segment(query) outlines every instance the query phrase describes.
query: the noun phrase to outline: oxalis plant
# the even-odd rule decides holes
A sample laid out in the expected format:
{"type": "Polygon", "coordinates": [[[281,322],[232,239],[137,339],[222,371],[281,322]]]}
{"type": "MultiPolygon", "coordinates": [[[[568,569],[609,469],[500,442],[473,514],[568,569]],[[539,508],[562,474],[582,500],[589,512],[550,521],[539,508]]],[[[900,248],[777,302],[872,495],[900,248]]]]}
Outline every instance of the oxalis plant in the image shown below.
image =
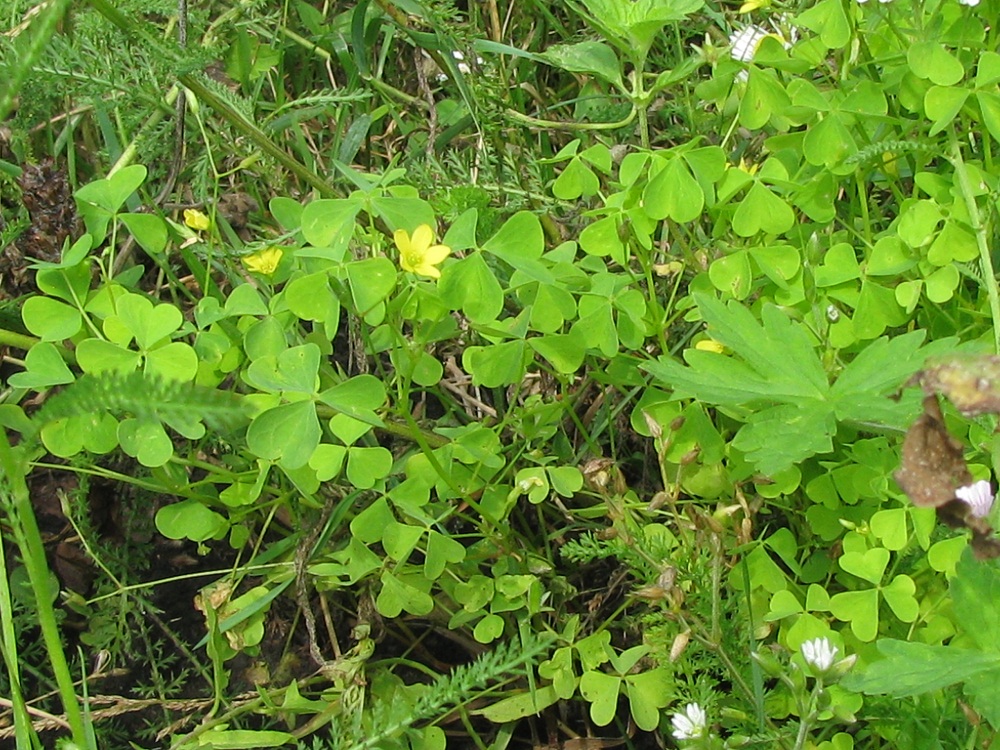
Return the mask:
{"type": "MultiPolygon", "coordinates": [[[[474,209],[445,225],[402,170],[350,175],[355,189],[348,197],[269,201],[274,234],[241,247],[221,216],[191,212],[182,221],[126,208],[147,186],[144,166],[125,166],[75,193],[86,231],[53,262],[35,264],[36,293],[21,308],[26,333],[6,332],[5,342],[25,350],[22,369],[8,378],[2,422],[17,447],[0,448],[7,483],[3,506],[38,604],[39,621],[75,744],[95,747],[95,734],[60,643],[52,594],[24,477],[40,465],[132,482],[171,499],[155,512],[158,532],[202,550],[229,546],[245,561],[201,590],[194,603],[206,623],[200,654],[212,693],[194,725],[173,731],[172,746],[275,746],[314,739],[318,746],[444,747],[455,723],[483,746],[504,741],[557,703],[576,706],[595,730],[624,739],[646,731],[690,747],[911,747],[933,726],[944,744],[975,744],[997,728],[994,642],[978,625],[991,621],[995,564],[971,558],[963,535],[938,528],[932,508],[912,506],[896,483],[903,432],[919,419],[922,394],[906,383],[930,358],[998,351],[998,299],[993,259],[999,57],[994,53],[997,18],[949,0],[934,7],[823,1],[798,14],[714,33],[754,41],[731,50],[708,38],[685,66],[700,111],[685,142],[652,149],[641,121],[640,146],[622,154],[600,140],[572,142],[557,155],[552,194],[584,211],[579,227],[562,242],[547,241],[537,213],[518,211],[484,234],[474,209]],[[267,657],[266,625],[281,597],[300,607],[310,664],[307,674],[261,682],[253,700],[233,698],[235,659],[267,657]],[[453,636],[473,662],[458,671],[386,650],[385,630],[412,635],[414,622],[453,636]],[[117,255],[129,237],[168,280],[182,268],[192,281],[153,292],[117,255]],[[314,602],[331,602],[352,616],[325,628],[314,602]],[[130,480],[107,466],[118,454],[135,467],[130,480]],[[603,576],[596,593],[578,571],[603,576]]],[[[696,9],[637,2],[625,10],[584,2],[602,39],[550,55],[571,71],[621,83],[616,54],[632,65],[630,97],[640,113],[648,103],[642,76],[656,30],[696,9]]],[[[946,403],[942,424],[976,481],[989,481],[996,446],[991,415],[966,416],[946,403]]],[[[0,590],[5,657],[20,736],[31,737],[32,718],[21,692],[9,591],[0,590]]]]}

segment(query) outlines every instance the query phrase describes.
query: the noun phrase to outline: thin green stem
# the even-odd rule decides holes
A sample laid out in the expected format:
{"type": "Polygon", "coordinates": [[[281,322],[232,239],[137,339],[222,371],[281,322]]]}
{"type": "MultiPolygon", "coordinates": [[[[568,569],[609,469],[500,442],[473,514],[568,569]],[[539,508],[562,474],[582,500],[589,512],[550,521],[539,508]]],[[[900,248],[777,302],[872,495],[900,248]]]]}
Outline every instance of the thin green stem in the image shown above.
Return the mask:
{"type": "MultiPolygon", "coordinates": [[[[331,185],[280,148],[258,127],[208,87],[201,78],[190,74],[178,75],[178,81],[196,95],[200,101],[208,105],[221,117],[265,153],[298,178],[312,187],[323,197],[337,197],[338,193],[331,185]]],[[[150,38],[138,24],[124,15],[107,0],[89,0],[92,7],[113,24],[130,36],[142,39],[153,47],[153,51],[164,53],[176,61],[180,58],[178,52],[150,38]]]]}
{"type": "Polygon", "coordinates": [[[1000,354],[1000,294],[985,225],[982,219],[962,156],[960,145],[953,129],[951,136],[951,161],[956,173],[958,186],[966,205],[970,223],[975,235],[979,251],[982,281],[986,288],[988,295],[995,353],[1000,354]]]}
{"type": "Polygon", "coordinates": [[[26,750],[33,745],[39,746],[38,739],[33,729],[21,688],[16,635],[14,628],[12,603],[6,559],[2,535],[0,535],[0,631],[2,638],[0,645],[7,671],[17,744],[17,750],[26,750]]]}
{"type": "Polygon", "coordinates": [[[5,85],[0,92],[0,122],[6,119],[12,108],[16,97],[27,76],[42,53],[48,42],[56,30],[58,24],[70,6],[72,0],[56,0],[46,7],[38,6],[42,11],[41,17],[32,25],[38,27],[23,57],[8,69],[8,78],[5,85]]]}
{"type": "Polygon", "coordinates": [[[13,348],[28,351],[41,340],[34,337],[22,334],[4,329],[0,329],[0,346],[7,346],[13,348]]]}
{"type": "Polygon", "coordinates": [[[35,599],[36,614],[49,660],[57,685],[74,742],[81,748],[88,747],[87,736],[80,705],[76,696],[73,678],[64,652],[53,604],[56,598],[52,589],[49,569],[44,547],[35,516],[26,479],[26,468],[23,453],[15,451],[10,445],[5,431],[0,430],[0,468],[4,473],[5,485],[1,489],[10,520],[35,599]]]}
{"type": "Polygon", "coordinates": [[[629,125],[637,116],[638,110],[634,105],[626,119],[611,123],[586,123],[554,121],[534,118],[511,109],[505,110],[505,114],[512,119],[527,125],[549,129],[554,129],[576,131],[600,131],[617,129],[629,125]]]}

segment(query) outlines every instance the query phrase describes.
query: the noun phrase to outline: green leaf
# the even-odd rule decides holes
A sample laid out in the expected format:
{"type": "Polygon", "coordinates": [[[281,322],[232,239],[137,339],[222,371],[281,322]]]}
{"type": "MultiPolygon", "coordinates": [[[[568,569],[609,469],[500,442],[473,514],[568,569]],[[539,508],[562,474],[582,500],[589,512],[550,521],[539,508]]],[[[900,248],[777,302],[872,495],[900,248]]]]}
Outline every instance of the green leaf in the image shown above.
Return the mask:
{"type": "Polygon", "coordinates": [[[393,461],[391,452],[382,446],[368,448],[356,447],[351,447],[348,452],[348,461],[346,473],[348,480],[359,489],[369,489],[375,486],[378,481],[389,475],[393,461]]]}
{"type": "Polygon", "coordinates": [[[777,400],[795,402],[825,398],[830,389],[826,374],[805,331],[775,306],[764,304],[762,323],[758,323],[749,310],[733,300],[726,305],[702,294],[695,294],[694,298],[713,337],[744,361],[712,352],[687,350],[684,357],[692,366],[686,369],[675,362],[662,358],[656,362],[643,364],[642,368],[674,387],[677,396],[694,398],[715,403],[736,405],[777,400]],[[698,376],[698,369],[706,368],[712,374],[698,376]]]}
{"type": "Polygon", "coordinates": [[[130,418],[122,421],[118,427],[118,440],[125,453],[136,458],[142,466],[153,467],[162,466],[173,456],[173,444],[160,422],[152,419],[140,419],[130,418]]]}
{"type": "Polygon", "coordinates": [[[498,638],[504,633],[505,622],[501,616],[491,613],[480,619],[473,630],[473,636],[478,643],[490,643],[498,638]]]}
{"type": "Polygon", "coordinates": [[[544,236],[540,221],[535,214],[527,211],[520,211],[512,216],[501,227],[483,246],[483,250],[490,252],[516,268],[525,267],[525,261],[535,260],[539,258],[544,250],[544,236]]]}
{"type": "Polygon", "coordinates": [[[473,714],[480,713],[489,721],[495,724],[503,724],[531,716],[537,715],[560,700],[561,696],[556,691],[552,685],[544,686],[505,698],[482,709],[472,711],[473,714]]]}
{"type": "Polygon", "coordinates": [[[649,217],[658,220],[669,218],[680,223],[692,221],[700,216],[705,204],[705,199],[701,187],[691,174],[684,159],[675,156],[650,180],[643,192],[643,209],[649,217]]]}
{"type": "Polygon", "coordinates": [[[614,51],[608,45],[595,41],[586,41],[574,44],[562,44],[550,46],[540,56],[553,65],[569,72],[593,73],[607,82],[622,86],[621,65],[614,51]]]}
{"type": "Polygon", "coordinates": [[[302,210],[301,219],[302,234],[306,241],[315,247],[331,249],[331,259],[342,260],[346,254],[348,244],[354,232],[356,217],[361,208],[361,203],[354,199],[323,199],[312,201],[302,210]]]}
{"type": "Polygon", "coordinates": [[[148,352],[145,359],[144,370],[147,374],[165,379],[186,382],[193,381],[198,371],[199,361],[198,356],[194,349],[186,343],[177,341],[154,349],[148,352]]]}
{"type": "Polygon", "coordinates": [[[597,726],[607,726],[614,718],[617,711],[618,698],[623,678],[597,671],[588,671],[582,675],[580,683],[580,692],[584,699],[590,703],[590,717],[597,726]]]}
{"type": "Polygon", "coordinates": [[[383,530],[382,539],[382,545],[388,557],[398,563],[405,563],[424,534],[424,529],[407,524],[392,522],[383,530]]]}
{"type": "Polygon", "coordinates": [[[350,529],[353,536],[365,544],[370,544],[381,541],[385,529],[397,522],[385,497],[380,497],[356,516],[350,523],[350,529]]]}
{"type": "Polygon", "coordinates": [[[590,223],[581,231],[579,238],[580,247],[589,255],[601,257],[609,257],[623,265],[626,261],[626,249],[619,234],[620,219],[616,216],[611,215],[590,223]]]}
{"type": "Polygon", "coordinates": [[[909,46],[907,53],[907,61],[911,70],[918,78],[927,79],[940,86],[951,86],[959,82],[964,76],[965,70],[961,62],[950,53],[942,44],[932,41],[919,41],[909,46]]]}
{"type": "Polygon", "coordinates": [[[26,328],[33,334],[44,341],[52,342],[65,340],[74,336],[80,331],[83,321],[81,314],[77,309],[50,297],[37,296],[26,299],[23,304],[21,313],[26,328]]]}
{"type": "Polygon", "coordinates": [[[402,228],[411,234],[418,226],[426,224],[434,229],[436,225],[436,217],[433,209],[427,201],[416,197],[404,196],[382,196],[376,195],[371,198],[371,209],[385,221],[391,232],[402,228]]]}
{"type": "Polygon", "coordinates": [[[721,257],[713,261],[709,269],[709,278],[716,289],[729,295],[738,300],[743,300],[749,295],[752,288],[754,277],[750,262],[750,256],[747,250],[739,249],[735,253],[721,257]]]}
{"type": "Polygon", "coordinates": [[[322,482],[330,481],[339,475],[343,467],[347,454],[346,446],[324,443],[320,443],[310,458],[308,465],[316,472],[318,480],[322,482]]]}
{"type": "Polygon", "coordinates": [[[36,344],[29,350],[25,358],[25,371],[13,374],[7,380],[9,385],[19,388],[45,388],[74,382],[74,377],[55,345],[44,341],[36,344]]]}
{"type": "Polygon", "coordinates": [[[421,617],[430,613],[434,607],[434,600],[429,595],[385,570],[381,576],[382,587],[376,600],[376,608],[383,617],[396,618],[404,610],[413,615],[421,617]]]}
{"type": "Polygon", "coordinates": [[[527,369],[527,361],[531,354],[524,340],[515,340],[487,346],[469,346],[463,351],[462,358],[463,367],[472,375],[474,384],[492,388],[520,383],[527,369]]]}
{"type": "Polygon", "coordinates": [[[658,668],[636,674],[630,674],[625,677],[626,688],[632,716],[640,729],[650,732],[656,730],[660,720],[660,710],[670,704],[675,699],[672,674],[668,669],[658,668]]]}
{"type": "Polygon", "coordinates": [[[791,207],[774,193],[760,181],[755,181],[746,195],[740,202],[732,219],[733,232],[742,237],[750,237],[762,231],[769,234],[779,234],[787,231],[795,224],[795,216],[791,207]]]}
{"type": "Polygon", "coordinates": [[[906,545],[909,539],[907,519],[908,515],[908,508],[893,508],[876,512],[871,518],[869,523],[873,534],[887,550],[894,551],[902,550],[906,545]]]}
{"type": "Polygon", "coordinates": [[[762,410],[751,416],[733,440],[733,446],[746,454],[747,459],[765,476],[771,477],[782,472],[815,454],[830,453],[833,449],[832,436],[836,430],[836,422],[827,403],[817,401],[798,405],[782,405],[762,410]]]}
{"type": "Polygon", "coordinates": [[[803,152],[808,162],[816,166],[833,167],[858,151],[856,143],[850,129],[845,122],[843,116],[836,112],[830,112],[809,129],[803,142],[803,152]]]}
{"type": "Polygon", "coordinates": [[[440,533],[434,530],[429,530],[424,565],[424,575],[429,580],[435,580],[441,576],[448,565],[462,562],[466,555],[466,549],[462,544],[449,536],[440,533]]]}
{"type": "Polygon", "coordinates": [[[137,352],[131,351],[103,340],[89,338],[81,341],[76,350],[77,362],[84,372],[93,374],[110,371],[128,373],[135,371],[141,360],[141,355],[137,352]]]}
{"type": "Polygon", "coordinates": [[[168,232],[167,225],[161,217],[151,214],[129,213],[119,217],[135,238],[138,244],[151,256],[162,255],[165,251],[168,239],[168,232]]]}
{"type": "Polygon", "coordinates": [[[310,343],[286,349],[276,356],[272,355],[265,355],[253,361],[243,376],[247,383],[260,390],[277,393],[314,393],[318,383],[318,371],[321,351],[317,345],[310,343]]]}
{"type": "Polygon", "coordinates": [[[199,737],[198,746],[222,750],[236,750],[256,748],[271,748],[284,746],[297,741],[295,736],[287,732],[272,730],[245,730],[213,728],[199,737]]]}
{"type": "Polygon", "coordinates": [[[974,559],[968,549],[956,568],[956,575],[951,580],[949,585],[953,600],[953,605],[958,622],[964,624],[964,629],[984,652],[1000,655],[1000,571],[995,567],[974,559]]]}
{"type": "Polygon", "coordinates": [[[180,502],[161,507],[156,513],[155,522],[158,531],[169,539],[188,539],[199,542],[212,538],[229,525],[226,519],[194,499],[187,499],[180,502]]]}
{"type": "Polygon", "coordinates": [[[306,400],[281,405],[263,412],[255,417],[247,431],[247,446],[259,458],[279,461],[283,467],[292,470],[305,466],[309,461],[320,442],[321,430],[313,401],[306,400]]]}
{"type": "Polygon", "coordinates": [[[915,621],[919,613],[919,605],[915,597],[916,586],[913,579],[903,573],[894,577],[890,584],[881,589],[882,595],[892,611],[900,621],[910,623],[915,621]]]}
{"type": "Polygon", "coordinates": [[[396,286],[397,274],[395,265],[388,259],[383,257],[377,257],[348,263],[346,270],[355,306],[360,315],[365,315],[386,298],[396,286]]]}
{"type": "Polygon", "coordinates": [[[950,646],[937,646],[891,639],[879,639],[877,647],[884,658],[869,665],[864,671],[847,675],[842,683],[850,690],[873,694],[887,694],[901,698],[935,691],[953,684],[981,675],[995,682],[1000,680],[1000,655],[950,646]]]}
{"type": "Polygon", "coordinates": [[[576,372],[581,366],[586,355],[587,343],[583,333],[575,327],[569,334],[554,334],[528,339],[528,344],[539,354],[551,363],[556,372],[567,374],[576,372]]]}
{"type": "Polygon", "coordinates": [[[787,93],[774,72],[751,66],[746,87],[739,108],[739,120],[742,125],[751,130],[757,130],[766,125],[773,115],[779,114],[791,108],[791,102],[787,93]]]}
{"type": "Polygon", "coordinates": [[[487,323],[497,319],[503,307],[503,290],[495,276],[486,263],[482,253],[477,251],[470,254],[465,258],[444,268],[437,285],[443,302],[453,309],[461,309],[473,323],[487,323]]]}
{"type": "Polygon", "coordinates": [[[830,601],[830,610],[837,619],[846,622],[850,622],[852,632],[860,641],[869,642],[874,640],[878,632],[879,614],[879,594],[877,589],[869,589],[862,591],[851,591],[839,593],[832,597],[830,601]]]}
{"type": "Polygon", "coordinates": [[[845,571],[876,585],[880,583],[890,557],[889,550],[882,548],[876,548],[861,552],[845,552],[838,560],[840,567],[845,571]]]}
{"type": "Polygon", "coordinates": [[[988,91],[976,91],[976,98],[979,104],[982,115],[982,120],[988,131],[995,141],[1000,142],[1000,94],[988,91]]]}
{"type": "Polygon", "coordinates": [[[131,165],[123,168],[106,178],[96,180],[80,188],[75,195],[78,200],[96,205],[110,213],[116,213],[125,203],[128,198],[145,180],[147,173],[146,167],[142,165],[131,165]]]}
{"type": "Polygon", "coordinates": [[[926,92],[924,100],[924,106],[927,117],[934,120],[927,135],[934,135],[944,130],[958,114],[968,98],[970,93],[967,89],[944,86],[933,86],[926,92]]]}
{"type": "Polygon", "coordinates": [[[823,0],[798,15],[795,20],[796,24],[819,34],[821,42],[829,49],[840,49],[848,43],[851,37],[851,27],[844,9],[844,5],[838,0],[823,0]]]}
{"type": "Polygon", "coordinates": [[[616,44],[631,56],[638,54],[644,58],[658,34],[666,23],[682,20],[703,6],[703,0],[632,0],[626,3],[619,0],[582,0],[607,39],[616,44]]]}
{"type": "Polygon", "coordinates": [[[564,169],[554,182],[552,186],[553,195],[562,200],[574,200],[582,196],[590,197],[598,191],[600,186],[599,179],[590,168],[579,157],[574,157],[564,169]]]}
{"type": "MultiPolygon", "coordinates": [[[[339,327],[341,305],[339,300],[330,287],[328,273],[324,270],[293,279],[284,290],[283,298],[286,302],[289,310],[301,319],[324,323],[324,332],[331,336],[335,335],[339,327]]],[[[230,304],[227,300],[227,311],[230,304]]],[[[262,314],[260,313],[243,313],[247,314],[262,314]]]]}

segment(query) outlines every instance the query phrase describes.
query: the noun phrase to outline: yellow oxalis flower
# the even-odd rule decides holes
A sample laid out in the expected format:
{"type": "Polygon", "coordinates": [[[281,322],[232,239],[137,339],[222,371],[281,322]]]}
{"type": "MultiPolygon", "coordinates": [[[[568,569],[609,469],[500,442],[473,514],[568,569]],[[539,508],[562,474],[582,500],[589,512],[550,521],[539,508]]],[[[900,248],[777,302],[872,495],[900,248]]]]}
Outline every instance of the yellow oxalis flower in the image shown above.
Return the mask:
{"type": "Polygon", "coordinates": [[[210,226],[210,219],[203,213],[195,209],[184,209],[184,221],[187,226],[193,229],[201,231],[208,230],[210,226]]]}
{"type": "Polygon", "coordinates": [[[406,271],[437,279],[441,274],[437,266],[451,253],[451,249],[444,245],[434,245],[434,231],[429,225],[424,224],[417,227],[412,236],[404,230],[396,230],[394,234],[394,241],[400,253],[400,266],[406,271]]]}
{"type": "Polygon", "coordinates": [[[243,262],[249,271],[267,276],[273,275],[283,255],[283,251],[278,247],[274,246],[270,246],[243,258],[243,262]]]}
{"type": "Polygon", "coordinates": [[[721,354],[725,352],[725,347],[719,342],[713,339],[709,338],[698,341],[695,345],[696,350],[712,352],[721,354]]]}

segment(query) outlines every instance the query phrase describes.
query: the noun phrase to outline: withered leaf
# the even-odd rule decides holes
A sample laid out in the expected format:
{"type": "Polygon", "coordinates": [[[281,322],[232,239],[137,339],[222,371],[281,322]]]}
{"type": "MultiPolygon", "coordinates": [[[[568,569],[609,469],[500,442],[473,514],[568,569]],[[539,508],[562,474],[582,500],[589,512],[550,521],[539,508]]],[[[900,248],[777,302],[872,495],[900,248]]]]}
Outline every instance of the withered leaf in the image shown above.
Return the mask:
{"type": "Polygon", "coordinates": [[[929,395],[923,400],[924,412],[910,428],[905,438],[902,453],[902,465],[895,477],[900,486],[915,505],[923,507],[941,507],[956,499],[955,489],[973,482],[964,458],[962,444],[947,432],[937,395],[929,395]]]}
{"type": "Polygon", "coordinates": [[[1000,356],[979,356],[977,357],[958,357],[937,362],[916,374],[913,381],[920,385],[926,394],[943,393],[961,413],[967,416],[975,416],[989,413],[1000,414],[1000,356]]]}
{"type": "Polygon", "coordinates": [[[924,412],[908,431],[903,445],[901,469],[895,474],[896,481],[915,505],[921,507],[935,507],[939,519],[950,526],[968,528],[973,532],[972,548],[979,560],[1000,557],[1000,540],[995,538],[993,530],[985,520],[974,516],[969,505],[956,497],[955,490],[973,482],[964,457],[962,444],[946,430],[937,395],[929,395],[923,400],[924,412]]]}

